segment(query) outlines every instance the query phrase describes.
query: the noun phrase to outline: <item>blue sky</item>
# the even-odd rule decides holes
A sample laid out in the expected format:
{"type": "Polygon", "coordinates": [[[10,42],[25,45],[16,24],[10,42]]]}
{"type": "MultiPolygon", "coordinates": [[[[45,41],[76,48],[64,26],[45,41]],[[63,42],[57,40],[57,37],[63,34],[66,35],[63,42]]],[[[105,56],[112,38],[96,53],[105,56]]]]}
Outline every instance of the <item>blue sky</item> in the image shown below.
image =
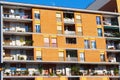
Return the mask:
{"type": "Polygon", "coordinates": [[[54,6],[67,7],[72,8],[77,8],[84,9],[85,8],[93,2],[96,0],[7,0],[5,1],[18,2],[24,3],[37,4],[43,5],[54,6]]]}

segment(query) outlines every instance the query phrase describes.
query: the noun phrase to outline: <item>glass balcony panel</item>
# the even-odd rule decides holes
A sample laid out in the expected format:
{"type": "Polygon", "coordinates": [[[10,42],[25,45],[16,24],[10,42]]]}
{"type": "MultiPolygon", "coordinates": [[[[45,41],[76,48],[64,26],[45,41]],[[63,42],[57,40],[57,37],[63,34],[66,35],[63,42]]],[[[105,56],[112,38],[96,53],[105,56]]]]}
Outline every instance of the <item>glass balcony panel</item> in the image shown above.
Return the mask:
{"type": "Polygon", "coordinates": [[[66,61],[78,61],[77,57],[68,57],[67,56],[66,61]]]}
{"type": "Polygon", "coordinates": [[[75,31],[65,31],[64,33],[67,35],[75,35],[75,31]]]}
{"type": "Polygon", "coordinates": [[[70,19],[71,18],[64,18],[64,23],[74,23],[74,18],[70,19]]]}

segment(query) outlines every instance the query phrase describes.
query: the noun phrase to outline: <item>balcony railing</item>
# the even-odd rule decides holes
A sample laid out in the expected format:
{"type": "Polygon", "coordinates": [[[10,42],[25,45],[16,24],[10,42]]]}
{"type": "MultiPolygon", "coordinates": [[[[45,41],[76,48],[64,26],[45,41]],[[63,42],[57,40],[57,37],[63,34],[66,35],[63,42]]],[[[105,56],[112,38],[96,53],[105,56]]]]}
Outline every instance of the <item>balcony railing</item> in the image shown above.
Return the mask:
{"type": "Polygon", "coordinates": [[[115,43],[117,44],[112,43],[111,44],[107,44],[107,49],[114,50],[120,50],[120,43],[115,43]]]}
{"type": "Polygon", "coordinates": [[[26,29],[25,27],[27,26],[23,26],[24,28],[23,28],[17,27],[19,28],[15,27],[17,28],[4,27],[3,30],[3,31],[8,32],[31,32],[33,30],[29,29],[26,29]]]}
{"type": "Polygon", "coordinates": [[[64,18],[64,23],[74,23],[74,18],[70,19],[72,18],[64,18]]]}
{"type": "Polygon", "coordinates": [[[23,55],[18,55],[20,56],[14,55],[15,56],[12,55],[10,56],[5,56],[4,55],[3,60],[8,60],[6,61],[10,60],[8,61],[15,60],[13,61],[18,60],[25,60],[23,61],[28,60],[34,60],[34,57],[33,56],[23,55]]]}
{"type": "Polygon", "coordinates": [[[106,33],[105,31],[104,36],[107,37],[114,37],[114,34],[112,33],[107,33],[109,32],[106,33]]]}
{"type": "Polygon", "coordinates": [[[118,26],[118,24],[113,22],[103,21],[104,26],[105,25],[112,26],[118,26]]]}
{"type": "Polygon", "coordinates": [[[22,68],[10,67],[12,68],[5,69],[3,73],[4,73],[4,76],[11,76],[9,77],[14,76],[12,77],[17,76],[113,76],[111,77],[115,76],[119,76],[118,73],[118,71],[117,73],[118,69],[117,70],[116,72],[113,68],[113,70],[92,70],[90,69],[86,70],[82,70],[80,73],[80,70],[74,71],[75,70],[71,70],[73,71],[69,70],[70,72],[65,74],[61,74],[60,75],[61,71],[62,70],[54,70],[54,73],[50,73],[49,70],[44,70],[44,68],[41,72],[39,71],[38,70],[38,69],[31,68],[33,69],[26,68],[22,68]],[[59,71],[59,73],[57,72],[59,71]]]}
{"type": "Polygon", "coordinates": [[[30,41],[25,41],[19,42],[21,41],[17,42],[19,41],[5,41],[4,40],[3,45],[8,46],[32,46],[33,41],[28,40],[30,41]]]}
{"type": "Polygon", "coordinates": [[[64,33],[67,35],[75,35],[75,31],[65,31],[64,33]]]}
{"type": "Polygon", "coordinates": [[[64,57],[59,57],[59,61],[64,61],[64,57]]]}
{"type": "Polygon", "coordinates": [[[78,61],[78,58],[76,57],[68,57],[67,56],[66,61],[78,61]]]}
{"type": "Polygon", "coordinates": [[[31,19],[29,15],[22,15],[16,14],[4,13],[4,17],[6,18],[10,18],[19,19],[31,19]]]}
{"type": "Polygon", "coordinates": [[[5,56],[4,55],[3,60],[13,60],[13,57],[11,56],[5,56]]]}

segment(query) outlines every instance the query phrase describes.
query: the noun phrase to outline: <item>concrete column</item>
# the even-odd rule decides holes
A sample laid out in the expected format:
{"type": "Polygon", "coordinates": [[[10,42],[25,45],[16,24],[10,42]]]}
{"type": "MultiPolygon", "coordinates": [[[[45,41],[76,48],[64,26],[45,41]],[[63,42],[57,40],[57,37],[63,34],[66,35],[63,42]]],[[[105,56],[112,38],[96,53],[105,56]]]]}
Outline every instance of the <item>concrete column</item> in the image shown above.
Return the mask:
{"type": "MultiPolygon", "coordinates": [[[[4,6],[0,5],[0,63],[3,63],[3,54],[2,56],[3,52],[3,16],[2,18],[3,12],[3,7],[4,6]]],[[[0,80],[3,80],[3,71],[1,71],[0,74],[1,78],[0,76],[0,80]]]]}
{"type": "Polygon", "coordinates": [[[120,33],[120,15],[118,18],[119,30],[120,33]]]}

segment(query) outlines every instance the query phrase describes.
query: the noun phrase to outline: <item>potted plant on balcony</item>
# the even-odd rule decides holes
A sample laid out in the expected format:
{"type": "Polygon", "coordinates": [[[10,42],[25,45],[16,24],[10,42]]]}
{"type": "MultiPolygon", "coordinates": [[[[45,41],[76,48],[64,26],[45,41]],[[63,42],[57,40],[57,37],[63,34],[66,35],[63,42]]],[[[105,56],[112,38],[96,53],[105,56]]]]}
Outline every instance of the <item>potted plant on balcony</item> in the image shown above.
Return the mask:
{"type": "Polygon", "coordinates": [[[51,73],[48,74],[51,76],[55,75],[51,72],[51,73]]]}
{"type": "Polygon", "coordinates": [[[28,75],[29,73],[29,71],[27,69],[25,72],[25,75],[28,75]]]}
{"type": "Polygon", "coordinates": [[[57,74],[58,77],[61,77],[63,75],[61,74],[57,74]]]}
{"type": "Polygon", "coordinates": [[[18,60],[20,60],[20,56],[18,56],[18,60]]]}
{"type": "Polygon", "coordinates": [[[113,34],[115,37],[120,37],[120,33],[118,32],[117,32],[113,34]]]}
{"type": "Polygon", "coordinates": [[[6,74],[8,77],[10,73],[8,72],[6,72],[6,74]]]}
{"type": "Polygon", "coordinates": [[[31,40],[26,40],[25,43],[26,41],[26,45],[32,45],[33,43],[33,41],[31,40]]]}
{"type": "Polygon", "coordinates": [[[38,70],[41,76],[43,68],[44,67],[39,67],[38,70]]]}
{"type": "Polygon", "coordinates": [[[79,75],[79,68],[75,66],[72,66],[71,69],[71,74],[74,75],[79,75]]]}
{"type": "Polygon", "coordinates": [[[24,57],[20,57],[20,60],[24,60],[24,57]]]}
{"type": "Polygon", "coordinates": [[[119,69],[118,68],[114,68],[114,74],[117,75],[119,74],[119,69]]]}

